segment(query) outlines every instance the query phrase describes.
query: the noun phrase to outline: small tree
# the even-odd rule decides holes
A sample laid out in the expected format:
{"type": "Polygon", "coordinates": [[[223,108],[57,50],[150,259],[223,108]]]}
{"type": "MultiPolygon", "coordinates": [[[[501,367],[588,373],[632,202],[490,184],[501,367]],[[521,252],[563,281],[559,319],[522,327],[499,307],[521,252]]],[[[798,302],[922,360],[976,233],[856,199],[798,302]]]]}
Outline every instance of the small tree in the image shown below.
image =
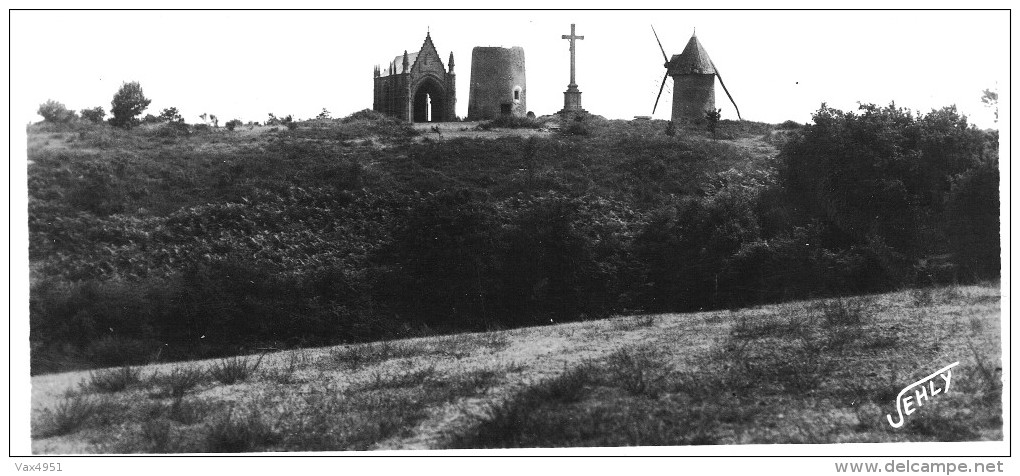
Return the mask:
{"type": "Polygon", "coordinates": [[[325,108],[323,108],[321,112],[317,115],[316,119],[319,120],[327,120],[331,119],[331,115],[329,111],[325,108]]]}
{"type": "Polygon", "coordinates": [[[39,106],[37,113],[44,118],[45,122],[62,123],[70,122],[75,116],[74,111],[68,110],[62,103],[52,100],[48,100],[39,106]]]}
{"type": "Polygon", "coordinates": [[[106,113],[104,109],[100,106],[89,109],[83,109],[80,114],[82,118],[87,120],[93,123],[97,123],[102,122],[105,117],[106,113]]]}
{"type": "Polygon", "coordinates": [[[160,112],[159,119],[162,121],[172,123],[182,123],[184,122],[183,118],[176,107],[170,107],[164,109],[160,112]]]}
{"type": "Polygon", "coordinates": [[[713,110],[706,110],[706,119],[708,130],[715,136],[716,128],[718,123],[721,118],[721,109],[713,110]]]}
{"type": "Polygon", "coordinates": [[[151,101],[144,96],[142,88],[138,82],[132,82],[128,83],[124,83],[113,98],[111,112],[113,116],[109,122],[116,127],[131,128],[137,121],[136,117],[139,115],[147,108],[151,101]]]}

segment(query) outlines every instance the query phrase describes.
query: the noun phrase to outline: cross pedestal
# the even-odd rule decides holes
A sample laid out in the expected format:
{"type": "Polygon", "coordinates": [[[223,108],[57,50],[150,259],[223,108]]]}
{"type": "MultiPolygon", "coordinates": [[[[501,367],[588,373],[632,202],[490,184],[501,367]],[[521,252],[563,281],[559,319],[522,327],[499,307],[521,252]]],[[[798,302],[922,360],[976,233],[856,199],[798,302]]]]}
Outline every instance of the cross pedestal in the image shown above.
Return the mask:
{"type": "Polygon", "coordinates": [[[584,40],[584,36],[578,36],[575,32],[575,24],[571,24],[571,35],[562,35],[562,39],[567,39],[570,43],[570,82],[567,89],[564,93],[564,108],[557,113],[562,115],[567,114],[586,113],[582,107],[581,94],[575,80],[575,40],[584,40]]]}

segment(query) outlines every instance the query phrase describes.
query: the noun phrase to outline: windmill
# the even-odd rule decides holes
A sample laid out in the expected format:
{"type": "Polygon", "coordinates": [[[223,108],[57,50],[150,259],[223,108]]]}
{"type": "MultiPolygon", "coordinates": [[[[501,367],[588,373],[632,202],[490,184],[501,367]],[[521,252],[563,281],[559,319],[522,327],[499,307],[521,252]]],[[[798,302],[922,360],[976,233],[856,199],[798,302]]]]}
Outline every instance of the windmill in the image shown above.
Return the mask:
{"type": "Polygon", "coordinates": [[[653,25],[652,29],[664,57],[666,70],[653,110],[654,115],[668,76],[673,78],[673,104],[671,117],[674,122],[702,122],[707,111],[715,111],[715,97],[714,86],[716,76],[736,110],[738,119],[742,120],[739,109],[726,87],[720,74],[694,33],[681,54],[668,58],[653,25]]]}

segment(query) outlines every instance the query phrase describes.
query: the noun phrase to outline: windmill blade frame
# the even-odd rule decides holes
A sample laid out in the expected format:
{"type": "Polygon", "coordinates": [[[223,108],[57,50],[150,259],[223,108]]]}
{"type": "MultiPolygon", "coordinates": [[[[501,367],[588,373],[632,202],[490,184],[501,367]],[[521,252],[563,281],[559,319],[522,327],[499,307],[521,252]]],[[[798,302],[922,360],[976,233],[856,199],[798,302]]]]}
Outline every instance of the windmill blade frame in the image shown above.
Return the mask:
{"type": "Polygon", "coordinates": [[[715,71],[715,74],[724,90],[728,98],[729,98],[735,109],[738,117],[738,120],[742,121],[743,120],[740,113],[739,108],[736,104],[732,96],[726,87],[718,68],[715,65],[712,61],[712,66],[715,71]]]}
{"type": "Polygon", "coordinates": [[[668,70],[667,72],[664,76],[662,82],[660,86],[660,90],[658,94],[654,105],[653,108],[652,114],[654,115],[657,108],[657,105],[661,97],[662,92],[663,92],[666,81],[668,77],[668,70]]]}
{"type": "Polygon", "coordinates": [[[669,59],[659,38],[657,35],[657,33],[654,28],[654,25],[650,25],[653,31],[653,35],[654,35],[662,53],[665,61],[668,65],[669,59]]]}

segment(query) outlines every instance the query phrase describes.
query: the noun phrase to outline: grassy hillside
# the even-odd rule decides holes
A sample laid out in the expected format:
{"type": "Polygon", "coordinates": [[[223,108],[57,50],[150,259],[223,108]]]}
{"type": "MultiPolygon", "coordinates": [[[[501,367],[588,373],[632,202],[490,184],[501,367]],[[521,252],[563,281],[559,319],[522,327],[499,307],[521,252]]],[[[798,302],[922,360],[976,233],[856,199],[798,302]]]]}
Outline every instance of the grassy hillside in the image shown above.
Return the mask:
{"type": "Polygon", "coordinates": [[[38,376],[32,378],[33,452],[43,454],[81,453],[218,452],[598,446],[998,440],[1002,439],[1000,293],[997,285],[928,288],[878,295],[798,302],[739,310],[676,314],[650,314],[509,330],[268,353],[264,355],[38,376]],[[895,430],[884,421],[900,388],[956,360],[951,391],[936,397],[908,417],[906,426],[895,430]]]}
{"type": "MultiPolygon", "coordinates": [[[[145,362],[157,355],[171,359],[220,355],[260,347],[286,347],[372,339],[417,332],[478,329],[609,312],[609,303],[578,310],[579,303],[552,303],[566,287],[590,286],[588,296],[623,278],[593,255],[585,267],[603,266],[607,277],[587,285],[562,276],[591,270],[528,271],[530,276],[509,277],[495,289],[456,291],[465,284],[418,277],[459,293],[443,301],[428,289],[417,291],[474,318],[439,319],[450,307],[435,310],[436,318],[401,317],[404,308],[419,308],[413,297],[392,298],[409,286],[401,269],[450,261],[442,254],[457,244],[403,243],[433,229],[447,237],[475,232],[463,222],[481,213],[475,252],[493,258],[506,253],[506,267],[544,247],[549,254],[579,246],[577,253],[616,253],[602,233],[626,242],[646,212],[682,196],[698,196],[737,176],[767,177],[776,150],[761,139],[771,127],[759,124],[723,124],[717,140],[698,130],[678,139],[664,136],[661,122],[594,121],[586,125],[588,135],[570,135],[530,129],[478,129],[476,124],[447,124],[433,130],[362,113],[341,120],[304,122],[297,128],[241,127],[233,131],[154,125],[127,130],[85,123],[32,125],[29,129],[30,257],[32,265],[33,372],[145,362]],[[478,300],[528,304],[528,308],[476,310],[478,300]],[[563,219],[580,224],[581,239],[551,222],[563,219]],[[528,243],[543,236],[534,226],[551,226],[543,243],[528,243]],[[536,289],[544,296],[521,295],[536,289]],[[513,228],[531,237],[513,235],[513,228]]],[[[476,265],[453,261],[449,280],[476,265]]]]}
{"type": "Polygon", "coordinates": [[[911,286],[995,280],[999,274],[997,133],[978,131],[950,107],[921,116],[893,107],[861,106],[861,114],[822,107],[809,125],[721,121],[714,134],[697,127],[668,129],[663,121],[609,121],[595,117],[549,129],[540,121],[411,125],[366,110],[342,119],[293,122],[284,127],[240,127],[228,130],[174,123],[151,124],[128,130],[81,122],[30,125],[28,174],[31,281],[30,312],[33,374],[109,366],[197,359],[253,352],[602,318],[622,312],[682,312],[734,308],[799,299],[881,292],[911,286]]]}

